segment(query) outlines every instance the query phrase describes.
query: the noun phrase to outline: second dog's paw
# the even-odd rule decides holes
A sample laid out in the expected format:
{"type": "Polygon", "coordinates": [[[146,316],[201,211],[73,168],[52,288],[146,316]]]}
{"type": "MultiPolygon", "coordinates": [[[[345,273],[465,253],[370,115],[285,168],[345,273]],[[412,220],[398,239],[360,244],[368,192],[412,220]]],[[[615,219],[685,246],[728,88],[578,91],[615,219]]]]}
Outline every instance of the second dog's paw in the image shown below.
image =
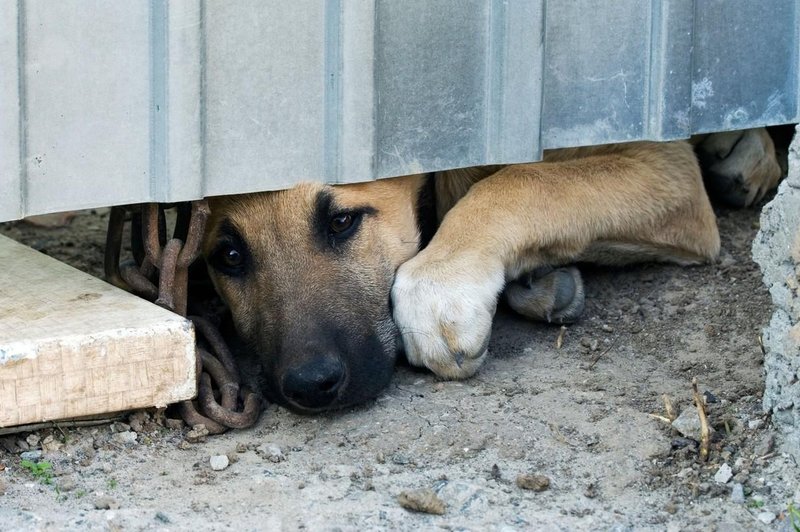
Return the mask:
{"type": "Polygon", "coordinates": [[[711,197],[737,207],[749,206],[762,198],[767,192],[775,187],[780,179],[782,171],[777,159],[774,143],[765,128],[756,128],[747,130],[710,134],[694,147],[702,169],[707,191],[711,197]]]}
{"type": "Polygon", "coordinates": [[[522,315],[535,320],[561,324],[575,322],[581,315],[585,306],[585,297],[582,279],[577,267],[567,267],[555,269],[545,266],[528,273],[508,284],[504,292],[506,300],[511,308],[522,315]]]}
{"type": "Polygon", "coordinates": [[[485,358],[498,296],[504,284],[504,270],[501,264],[488,262],[478,257],[463,256],[432,259],[424,251],[399,268],[392,290],[392,298],[395,321],[402,335],[407,358],[411,364],[428,368],[441,377],[453,379],[467,378],[476,372],[485,358]]]}

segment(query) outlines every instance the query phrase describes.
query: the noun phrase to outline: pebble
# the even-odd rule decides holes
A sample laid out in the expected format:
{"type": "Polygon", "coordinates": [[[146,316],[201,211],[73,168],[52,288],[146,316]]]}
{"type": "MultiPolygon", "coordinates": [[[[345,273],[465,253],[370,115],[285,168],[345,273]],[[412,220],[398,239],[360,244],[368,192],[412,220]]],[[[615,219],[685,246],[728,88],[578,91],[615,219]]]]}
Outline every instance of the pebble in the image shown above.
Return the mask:
{"type": "Polygon", "coordinates": [[[215,455],[211,456],[209,460],[211,469],[215,471],[221,471],[227,468],[230,463],[229,458],[225,455],[215,455]]]}
{"type": "Polygon", "coordinates": [[[119,502],[112,498],[107,496],[102,496],[95,499],[94,504],[95,509],[102,510],[108,510],[117,509],[120,507],[119,502]]]}
{"type": "Polygon", "coordinates": [[[136,445],[138,436],[136,433],[129,430],[127,431],[118,432],[113,435],[113,440],[120,443],[127,445],[136,445]]]}
{"type": "Polygon", "coordinates": [[[734,484],[732,489],[730,498],[732,503],[739,504],[745,504],[745,498],[743,485],[739,483],[734,484]]]}
{"type": "Polygon", "coordinates": [[[2,496],[6,493],[7,487],[6,481],[4,479],[0,478],[0,496],[2,496]]]}
{"type": "Polygon", "coordinates": [[[38,446],[40,441],[40,437],[36,434],[31,434],[29,435],[28,435],[25,441],[30,447],[34,447],[38,446]]]}
{"type": "Polygon", "coordinates": [[[131,427],[127,424],[122,422],[116,422],[112,423],[111,428],[112,432],[116,432],[116,433],[129,431],[131,427]]]}
{"type": "Polygon", "coordinates": [[[759,521],[766,525],[771,524],[775,520],[776,516],[773,512],[763,511],[756,516],[759,521]]]}
{"type": "Polygon", "coordinates": [[[41,446],[43,451],[49,453],[53,452],[58,451],[64,447],[63,443],[53,438],[53,436],[49,435],[41,441],[41,446]]]}
{"type": "Polygon", "coordinates": [[[173,430],[181,430],[184,426],[184,422],[180,419],[165,418],[165,423],[166,427],[173,430]]]}
{"type": "Polygon", "coordinates": [[[523,489],[538,492],[546,491],[550,486],[550,479],[544,475],[532,474],[521,474],[516,479],[517,486],[523,489]]]}
{"type": "Polygon", "coordinates": [[[149,421],[149,417],[147,413],[143,411],[137,411],[130,415],[128,421],[131,429],[135,432],[141,432],[144,430],[144,426],[147,421],[149,421]]]}
{"type": "Polygon", "coordinates": [[[16,453],[18,449],[16,443],[13,438],[9,437],[0,437],[0,448],[4,449],[7,453],[12,454],[16,453]]]}
{"type": "MultiPolygon", "coordinates": [[[[684,409],[676,419],[672,422],[672,426],[685,437],[691,438],[699,441],[701,438],[701,428],[699,416],[695,407],[691,406],[684,409]]],[[[709,425],[709,431],[713,434],[714,430],[709,425]]]]}
{"type": "Polygon", "coordinates": [[[399,504],[404,508],[413,511],[438,515],[444,514],[446,510],[446,505],[436,494],[432,489],[420,489],[418,490],[412,490],[404,491],[399,494],[397,499],[399,504]]]}
{"type": "Polygon", "coordinates": [[[757,419],[750,420],[748,423],[748,428],[751,430],[755,430],[759,429],[764,425],[764,421],[761,419],[757,418],[757,419]]]}
{"type": "Polygon", "coordinates": [[[58,482],[58,490],[65,492],[71,491],[76,488],[76,483],[75,479],[71,476],[67,476],[61,478],[58,482]]]}
{"type": "Polygon", "coordinates": [[[727,463],[723,463],[719,468],[714,477],[715,482],[722,484],[727,483],[731,479],[733,475],[731,467],[727,463]]]}
{"type": "Polygon", "coordinates": [[[19,457],[23,460],[35,461],[39,460],[42,456],[42,450],[33,450],[31,451],[26,451],[21,453],[19,457]]]}
{"type": "Polygon", "coordinates": [[[256,450],[256,452],[266,459],[273,463],[277,463],[285,460],[285,456],[279,446],[275,444],[261,444],[256,450]]]}
{"type": "Polygon", "coordinates": [[[613,327],[607,324],[603,324],[601,327],[601,329],[605,332],[609,332],[609,333],[614,331],[613,327]]]}
{"type": "Polygon", "coordinates": [[[770,433],[765,434],[759,439],[757,444],[754,447],[754,452],[757,457],[765,456],[770,453],[774,450],[775,440],[774,434],[770,432],[770,433]]]}
{"type": "Polygon", "coordinates": [[[193,427],[186,435],[186,441],[190,443],[198,443],[205,442],[209,432],[203,424],[198,424],[193,427]]]}

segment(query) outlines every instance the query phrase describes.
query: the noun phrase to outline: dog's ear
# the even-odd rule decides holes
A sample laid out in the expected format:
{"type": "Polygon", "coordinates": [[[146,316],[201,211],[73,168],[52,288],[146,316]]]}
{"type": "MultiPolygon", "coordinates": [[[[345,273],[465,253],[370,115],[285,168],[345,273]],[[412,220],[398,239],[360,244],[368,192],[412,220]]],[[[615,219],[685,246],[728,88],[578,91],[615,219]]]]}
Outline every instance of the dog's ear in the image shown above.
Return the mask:
{"type": "Polygon", "coordinates": [[[436,197],[435,178],[433,173],[429,173],[425,177],[419,189],[417,198],[416,209],[416,221],[420,235],[419,250],[424,249],[432,239],[436,231],[438,223],[436,208],[436,197]]]}

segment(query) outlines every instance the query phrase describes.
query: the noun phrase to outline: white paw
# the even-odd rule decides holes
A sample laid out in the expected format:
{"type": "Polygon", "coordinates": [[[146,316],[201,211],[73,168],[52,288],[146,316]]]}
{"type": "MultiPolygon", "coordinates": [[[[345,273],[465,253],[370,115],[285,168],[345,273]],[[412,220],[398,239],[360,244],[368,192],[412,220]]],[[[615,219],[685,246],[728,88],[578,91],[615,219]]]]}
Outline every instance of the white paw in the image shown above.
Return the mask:
{"type": "Polygon", "coordinates": [[[402,335],[407,358],[411,364],[428,368],[441,377],[453,379],[467,378],[476,372],[486,356],[493,317],[495,313],[498,297],[504,285],[504,267],[497,261],[489,261],[474,254],[451,255],[444,259],[435,259],[425,250],[399,268],[392,290],[395,321],[402,335]]]}

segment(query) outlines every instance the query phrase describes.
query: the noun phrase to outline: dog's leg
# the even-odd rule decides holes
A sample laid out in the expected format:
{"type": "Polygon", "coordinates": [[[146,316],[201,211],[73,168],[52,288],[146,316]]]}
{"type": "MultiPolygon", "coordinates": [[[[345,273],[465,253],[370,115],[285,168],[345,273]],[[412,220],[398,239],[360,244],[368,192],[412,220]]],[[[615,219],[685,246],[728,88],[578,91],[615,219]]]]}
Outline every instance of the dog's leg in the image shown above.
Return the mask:
{"type": "Polygon", "coordinates": [[[735,131],[699,136],[692,139],[703,173],[707,189],[710,196],[734,207],[742,207],[749,206],[758,201],[770,190],[776,187],[783,173],[778,161],[774,144],[765,127],[747,130],[735,131]]]}
{"type": "MultiPolygon", "coordinates": [[[[610,264],[646,258],[696,264],[714,257],[720,249],[715,217],[707,198],[697,162],[689,143],[639,143],[598,148],[579,153],[579,159],[558,160],[562,155],[554,154],[549,162],[507,167],[479,182],[448,212],[430,245],[398,270],[392,292],[395,320],[402,333],[407,356],[412,364],[428,367],[442,377],[465,378],[475,373],[485,357],[497,299],[507,282],[542,265],[567,263],[585,255],[610,264]],[[607,251],[616,247],[622,254],[607,251]]],[[[562,157],[574,157],[577,152],[570,152],[562,157]]]]}
{"type": "Polygon", "coordinates": [[[542,266],[508,283],[503,293],[506,301],[513,310],[522,315],[534,320],[560,324],[571,323],[577,320],[583,312],[585,304],[585,298],[582,278],[577,268],[573,267],[554,268],[550,266],[542,266]]]}

